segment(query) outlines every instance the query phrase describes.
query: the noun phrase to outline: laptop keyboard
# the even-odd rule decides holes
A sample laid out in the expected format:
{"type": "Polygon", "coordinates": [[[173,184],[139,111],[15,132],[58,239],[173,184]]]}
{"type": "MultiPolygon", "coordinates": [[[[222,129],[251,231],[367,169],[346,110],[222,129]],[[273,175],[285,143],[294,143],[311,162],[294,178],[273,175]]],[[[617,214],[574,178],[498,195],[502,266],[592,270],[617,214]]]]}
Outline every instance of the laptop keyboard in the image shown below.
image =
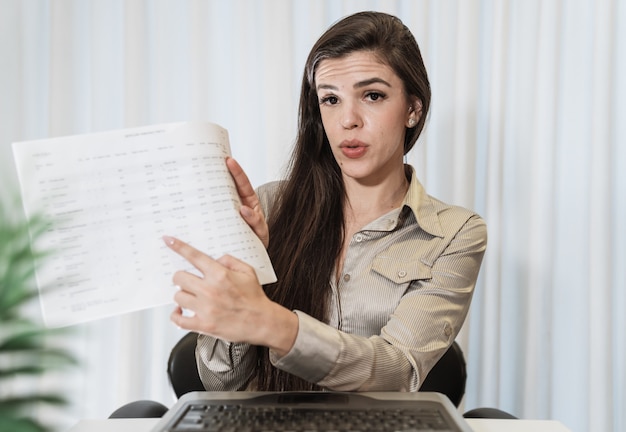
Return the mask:
{"type": "Polygon", "coordinates": [[[437,408],[403,409],[386,408],[382,409],[340,409],[326,410],[273,406],[249,406],[237,404],[218,404],[194,403],[189,405],[180,418],[168,430],[172,432],[194,431],[245,432],[269,432],[273,431],[310,432],[322,431],[327,432],[398,432],[451,431],[455,429],[447,423],[445,418],[437,408]]]}

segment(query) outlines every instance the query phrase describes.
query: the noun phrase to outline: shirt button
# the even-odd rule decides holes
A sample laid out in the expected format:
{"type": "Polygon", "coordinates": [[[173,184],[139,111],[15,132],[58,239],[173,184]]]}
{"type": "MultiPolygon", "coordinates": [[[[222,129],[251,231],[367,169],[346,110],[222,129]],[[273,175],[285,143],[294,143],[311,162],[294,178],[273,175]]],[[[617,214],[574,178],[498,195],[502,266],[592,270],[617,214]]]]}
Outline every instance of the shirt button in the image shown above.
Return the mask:
{"type": "Polygon", "coordinates": [[[355,237],[355,241],[358,242],[362,242],[363,240],[363,235],[361,234],[356,234],[355,237]]]}
{"type": "Polygon", "coordinates": [[[452,328],[449,323],[446,323],[444,327],[444,333],[446,337],[449,337],[452,333],[452,328]]]}
{"type": "Polygon", "coordinates": [[[345,274],[343,278],[344,281],[347,282],[350,280],[350,274],[345,274]]]}
{"type": "Polygon", "coordinates": [[[406,277],[407,273],[406,271],[402,270],[398,272],[398,277],[402,278],[406,277]]]}

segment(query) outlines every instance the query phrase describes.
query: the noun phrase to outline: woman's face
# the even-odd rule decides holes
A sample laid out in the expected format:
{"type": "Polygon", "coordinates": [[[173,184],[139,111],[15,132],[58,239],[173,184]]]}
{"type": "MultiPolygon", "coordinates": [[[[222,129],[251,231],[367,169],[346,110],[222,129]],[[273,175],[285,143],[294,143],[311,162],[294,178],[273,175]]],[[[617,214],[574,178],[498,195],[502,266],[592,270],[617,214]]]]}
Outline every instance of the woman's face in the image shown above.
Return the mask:
{"type": "Polygon", "coordinates": [[[411,118],[417,122],[421,113],[421,107],[418,99],[408,100],[401,80],[389,66],[380,62],[371,51],[358,51],[343,57],[321,61],[316,71],[316,89],[320,106],[322,122],[334,156],[341,169],[344,176],[366,184],[377,184],[392,173],[396,175],[403,164],[403,149],[406,127],[413,127],[409,122],[411,118]]]}

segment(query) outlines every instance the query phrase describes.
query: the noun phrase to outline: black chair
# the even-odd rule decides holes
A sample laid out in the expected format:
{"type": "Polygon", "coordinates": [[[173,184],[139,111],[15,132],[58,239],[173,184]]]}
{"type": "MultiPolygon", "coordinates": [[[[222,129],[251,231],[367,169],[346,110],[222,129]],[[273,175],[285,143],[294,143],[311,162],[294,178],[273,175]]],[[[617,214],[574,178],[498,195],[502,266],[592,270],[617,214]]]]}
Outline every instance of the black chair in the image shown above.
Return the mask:
{"type": "Polygon", "coordinates": [[[453,343],[435,365],[426,377],[419,391],[438,392],[446,395],[455,406],[459,406],[465,393],[467,377],[466,364],[463,352],[455,340],[453,343]]]}
{"type": "Polygon", "coordinates": [[[195,351],[197,340],[197,333],[193,332],[189,332],[179,340],[171,350],[167,365],[167,374],[171,385],[177,398],[189,392],[205,390],[198,373],[195,351]]]}
{"type": "MultiPolygon", "coordinates": [[[[465,393],[467,374],[464,355],[456,340],[432,369],[424,381],[419,391],[439,392],[447,396],[454,405],[458,408],[465,393]]],[[[167,374],[172,387],[177,398],[189,392],[196,391],[203,391],[204,387],[198,375],[195,353],[197,338],[197,333],[189,332],[179,340],[171,350],[167,365],[167,374]]],[[[148,417],[161,417],[168,408],[159,403],[148,401],[137,401],[125,405],[114,412],[109,418],[148,417]]],[[[466,413],[465,417],[482,418],[517,418],[507,413],[494,408],[477,408],[466,413]]]]}

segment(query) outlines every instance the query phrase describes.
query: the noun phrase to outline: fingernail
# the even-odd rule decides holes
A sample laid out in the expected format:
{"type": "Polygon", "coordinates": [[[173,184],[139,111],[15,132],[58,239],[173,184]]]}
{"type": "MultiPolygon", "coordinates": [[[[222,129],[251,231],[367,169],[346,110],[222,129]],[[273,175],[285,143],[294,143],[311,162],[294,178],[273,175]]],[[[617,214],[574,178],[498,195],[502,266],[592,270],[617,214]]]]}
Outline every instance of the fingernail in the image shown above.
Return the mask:
{"type": "Polygon", "coordinates": [[[168,236],[164,235],[165,236],[162,236],[163,241],[169,246],[171,246],[174,244],[175,240],[173,237],[168,236]]]}

